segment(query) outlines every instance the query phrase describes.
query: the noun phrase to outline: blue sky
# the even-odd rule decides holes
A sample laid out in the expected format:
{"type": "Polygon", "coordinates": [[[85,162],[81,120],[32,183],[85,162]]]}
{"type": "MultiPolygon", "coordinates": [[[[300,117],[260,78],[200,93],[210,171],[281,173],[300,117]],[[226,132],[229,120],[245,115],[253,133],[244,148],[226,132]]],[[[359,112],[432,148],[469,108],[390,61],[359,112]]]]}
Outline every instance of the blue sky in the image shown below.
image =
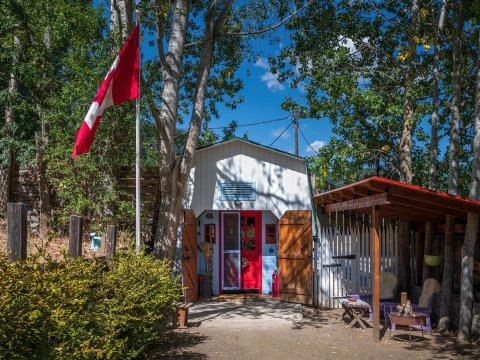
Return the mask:
{"type": "MultiPolygon", "coordinates": [[[[278,55],[282,45],[289,42],[288,33],[281,27],[275,30],[275,35],[280,37],[281,41],[275,45],[270,45],[268,37],[261,39],[252,39],[255,43],[254,48],[262,57],[254,64],[245,61],[237,74],[244,82],[244,87],[238,95],[246,99],[234,110],[229,109],[222,105],[219,106],[220,118],[212,120],[208,126],[212,128],[226,126],[234,119],[240,127],[236,133],[237,137],[247,133],[250,140],[269,146],[289,124],[291,119],[242,128],[241,125],[257,122],[267,121],[286,117],[289,114],[280,107],[286,96],[290,96],[296,99],[300,99],[304,96],[300,89],[291,89],[288,84],[280,84],[275,75],[271,73],[267,59],[269,55],[278,55]]],[[[299,132],[299,156],[311,156],[316,154],[310,147],[317,149],[327,143],[331,134],[331,125],[327,120],[305,119],[299,119],[299,125],[308,143],[303,138],[299,132]]],[[[271,146],[294,154],[294,131],[293,125],[271,146]]],[[[143,34],[142,49],[142,58],[147,58],[155,55],[152,47],[148,46],[148,41],[153,39],[143,34]]],[[[93,0],[96,6],[103,6],[106,17],[109,17],[109,6],[103,0],[93,0]]]]}
{"type": "MultiPolygon", "coordinates": [[[[288,115],[287,111],[282,110],[281,105],[287,95],[297,98],[304,97],[301,89],[291,89],[289,85],[279,83],[275,75],[271,73],[266,59],[270,52],[274,54],[279,51],[265,44],[262,49],[264,54],[255,64],[243,63],[238,75],[244,82],[244,88],[239,95],[244,97],[245,101],[234,110],[220,107],[220,120],[211,120],[210,127],[222,126],[226,125],[232,120],[236,120],[239,125],[282,118],[288,115]],[[251,73],[247,77],[247,68],[251,73]]],[[[248,133],[249,139],[268,146],[272,143],[289,124],[291,119],[237,129],[237,135],[241,136],[244,132],[248,133]]],[[[309,143],[316,149],[326,143],[330,137],[331,131],[331,125],[327,120],[305,119],[300,119],[299,124],[302,131],[309,143]]],[[[273,147],[294,153],[294,130],[292,125],[276,142],[273,147]]],[[[299,156],[310,156],[314,154],[309,145],[299,133],[299,156]]],[[[264,40],[266,44],[269,40],[264,40]]],[[[261,42],[258,46],[262,47],[261,42]]]]}

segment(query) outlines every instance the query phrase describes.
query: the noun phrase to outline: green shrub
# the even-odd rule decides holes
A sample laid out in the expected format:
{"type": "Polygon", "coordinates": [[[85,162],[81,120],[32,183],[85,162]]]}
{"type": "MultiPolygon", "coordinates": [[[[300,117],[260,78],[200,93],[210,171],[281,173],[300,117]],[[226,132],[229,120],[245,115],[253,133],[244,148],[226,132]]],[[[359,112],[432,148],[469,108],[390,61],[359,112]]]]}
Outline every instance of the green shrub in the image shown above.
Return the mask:
{"type": "Polygon", "coordinates": [[[0,254],[0,359],[130,359],[139,355],[158,335],[158,325],[172,310],[181,297],[181,289],[177,284],[179,279],[173,278],[169,262],[158,261],[143,253],[136,256],[132,250],[114,257],[107,268],[106,264],[99,261],[79,258],[55,262],[48,258],[34,257],[8,264],[6,256],[0,254]]]}

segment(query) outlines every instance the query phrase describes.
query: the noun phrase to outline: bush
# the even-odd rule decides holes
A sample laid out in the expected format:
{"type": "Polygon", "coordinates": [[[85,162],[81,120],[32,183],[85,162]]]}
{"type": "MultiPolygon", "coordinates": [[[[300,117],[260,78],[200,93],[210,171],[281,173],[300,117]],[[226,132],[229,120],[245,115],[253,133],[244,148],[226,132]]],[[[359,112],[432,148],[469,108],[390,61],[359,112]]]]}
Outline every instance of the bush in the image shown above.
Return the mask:
{"type": "Polygon", "coordinates": [[[113,258],[108,267],[103,262],[81,258],[68,259],[58,262],[37,256],[9,264],[5,255],[0,255],[0,359],[131,359],[139,355],[158,335],[158,326],[172,311],[181,298],[181,289],[178,285],[178,279],[173,277],[169,262],[159,261],[143,253],[137,255],[131,250],[113,258]]]}

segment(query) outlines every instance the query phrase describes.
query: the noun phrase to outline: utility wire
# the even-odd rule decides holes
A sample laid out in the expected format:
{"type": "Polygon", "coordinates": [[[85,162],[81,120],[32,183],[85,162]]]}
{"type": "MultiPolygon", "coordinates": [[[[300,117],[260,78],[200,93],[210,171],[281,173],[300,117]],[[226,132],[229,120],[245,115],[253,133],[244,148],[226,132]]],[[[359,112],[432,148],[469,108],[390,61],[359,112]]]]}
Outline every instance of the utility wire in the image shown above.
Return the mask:
{"type": "Polygon", "coordinates": [[[310,143],[306,138],[301,129],[299,125],[298,128],[299,129],[302,136],[304,140],[305,140],[308,145],[318,157],[319,154],[318,151],[317,151],[312,147],[310,143]]]}
{"type": "MultiPolygon", "coordinates": [[[[289,118],[290,117],[290,113],[286,116],[281,118],[271,120],[256,122],[252,123],[244,124],[237,125],[237,128],[244,127],[253,126],[268,123],[276,122],[285,120],[289,118]]],[[[229,128],[229,126],[225,126],[223,127],[213,127],[209,129],[214,130],[229,128]]]]}
{"type": "MultiPolygon", "coordinates": [[[[237,128],[253,126],[269,123],[283,121],[290,118],[290,114],[287,115],[287,116],[280,118],[269,120],[256,122],[244,124],[237,125],[237,128]]],[[[230,126],[222,126],[220,127],[214,127],[208,129],[210,130],[218,130],[230,128],[230,126]]],[[[176,138],[185,134],[184,132],[180,132],[173,138],[176,138]]],[[[187,132],[188,128],[186,129],[176,129],[187,132]]]]}
{"type": "Polygon", "coordinates": [[[290,126],[294,123],[295,119],[293,119],[288,125],[280,134],[269,146],[270,147],[285,133],[290,126]]]}

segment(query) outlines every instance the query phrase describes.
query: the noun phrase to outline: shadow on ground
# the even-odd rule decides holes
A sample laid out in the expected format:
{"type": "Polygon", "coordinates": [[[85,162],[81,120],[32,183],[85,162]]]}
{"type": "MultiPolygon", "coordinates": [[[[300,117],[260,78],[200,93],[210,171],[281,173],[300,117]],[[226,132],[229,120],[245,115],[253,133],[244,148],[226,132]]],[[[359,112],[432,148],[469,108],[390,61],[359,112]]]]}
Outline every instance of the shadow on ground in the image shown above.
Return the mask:
{"type": "Polygon", "coordinates": [[[160,339],[147,350],[146,352],[139,360],[173,359],[178,360],[201,360],[209,358],[206,354],[193,351],[190,349],[205,341],[208,337],[202,334],[192,332],[185,330],[167,330],[160,335],[160,339]]]}
{"type": "Polygon", "coordinates": [[[240,326],[251,322],[255,323],[259,326],[289,325],[294,329],[299,330],[307,326],[314,327],[320,327],[328,324],[333,321],[332,314],[325,313],[314,318],[304,317],[302,313],[302,306],[295,304],[291,304],[273,300],[248,300],[240,302],[202,302],[196,303],[190,312],[189,319],[191,326],[208,325],[209,322],[217,321],[228,322],[230,326],[240,326]]]}
{"type": "Polygon", "coordinates": [[[470,344],[459,344],[454,336],[427,332],[423,338],[420,331],[412,331],[412,341],[410,345],[407,328],[400,327],[390,336],[389,328],[381,327],[381,342],[374,342],[372,329],[348,328],[348,319],[336,322],[343,310],[324,310],[308,308],[298,305],[269,300],[247,300],[236,302],[198,302],[190,308],[189,321],[190,325],[187,330],[171,330],[162,334],[161,339],[141,359],[219,359],[244,358],[255,359],[265,358],[306,360],[307,359],[396,359],[400,360],[415,359],[480,359],[480,347],[478,342],[470,344]]]}

